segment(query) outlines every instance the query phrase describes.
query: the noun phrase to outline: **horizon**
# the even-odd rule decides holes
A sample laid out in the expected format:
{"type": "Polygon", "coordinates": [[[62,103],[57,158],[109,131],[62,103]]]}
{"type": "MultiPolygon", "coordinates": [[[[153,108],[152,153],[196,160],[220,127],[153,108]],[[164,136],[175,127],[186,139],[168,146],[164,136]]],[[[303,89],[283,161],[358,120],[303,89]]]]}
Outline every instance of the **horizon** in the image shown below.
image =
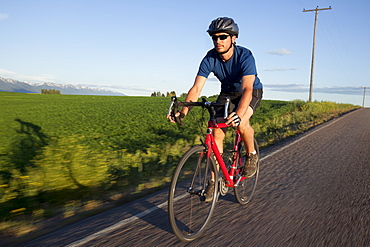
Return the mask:
{"type": "MultiPolygon", "coordinates": [[[[16,80],[16,79],[0,77],[0,79],[10,80],[37,86],[45,84],[49,86],[51,85],[62,86],[82,87],[86,89],[90,89],[94,90],[110,92],[120,94],[119,96],[136,96],[151,97],[151,94],[159,92],[165,95],[171,91],[175,91],[177,96],[188,92],[176,92],[175,90],[165,91],[162,90],[149,92],[151,93],[147,95],[128,95],[113,89],[108,89],[103,86],[83,84],[62,83],[48,82],[35,82],[16,80]]],[[[339,87],[334,87],[332,88],[315,88],[317,94],[324,94],[326,98],[328,98],[327,94],[334,94],[333,89],[337,90],[340,94],[344,95],[357,96],[357,102],[361,97],[361,104],[358,104],[346,101],[340,102],[333,100],[320,100],[318,99],[312,100],[318,102],[323,101],[327,101],[337,103],[349,103],[354,105],[358,105],[362,106],[364,87],[351,87],[353,88],[345,87],[347,88],[339,87]]],[[[280,99],[276,96],[274,99],[262,98],[268,100],[277,100],[288,101],[299,100],[308,101],[308,99],[305,100],[298,97],[295,97],[288,99],[286,99],[288,91],[284,91],[284,88],[291,87],[292,92],[290,92],[296,96],[299,94],[305,94],[309,91],[303,85],[299,84],[280,84],[276,85],[268,85],[267,87],[269,88],[277,94],[282,93],[286,96],[280,99]],[[275,88],[273,87],[278,86],[275,88]]],[[[210,97],[211,96],[218,95],[218,93],[214,94],[202,94],[202,96],[210,97]]],[[[10,91],[3,91],[0,87],[0,91],[8,92],[10,91]]],[[[366,103],[364,107],[368,107],[366,103]]],[[[369,94],[367,90],[366,95],[369,94]]]]}

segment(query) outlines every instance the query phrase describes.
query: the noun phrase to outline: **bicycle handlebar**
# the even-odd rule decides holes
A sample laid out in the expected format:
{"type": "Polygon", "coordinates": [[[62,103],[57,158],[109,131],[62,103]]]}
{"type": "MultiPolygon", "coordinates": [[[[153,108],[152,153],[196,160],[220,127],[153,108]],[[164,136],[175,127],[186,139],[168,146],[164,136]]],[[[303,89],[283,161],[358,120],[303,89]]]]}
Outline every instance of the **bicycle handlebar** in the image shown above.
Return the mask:
{"type": "Polygon", "coordinates": [[[219,103],[206,101],[206,99],[202,97],[202,102],[179,102],[178,103],[176,95],[171,97],[171,102],[167,115],[172,115],[172,116],[176,122],[177,123],[181,125],[183,124],[179,117],[175,117],[174,114],[176,114],[179,106],[191,107],[192,106],[200,106],[207,109],[210,113],[210,114],[212,118],[214,114],[213,111],[212,111],[214,107],[225,107],[224,110],[224,118],[225,120],[228,116],[228,110],[230,102],[230,100],[227,96],[225,104],[221,104],[219,103]]]}

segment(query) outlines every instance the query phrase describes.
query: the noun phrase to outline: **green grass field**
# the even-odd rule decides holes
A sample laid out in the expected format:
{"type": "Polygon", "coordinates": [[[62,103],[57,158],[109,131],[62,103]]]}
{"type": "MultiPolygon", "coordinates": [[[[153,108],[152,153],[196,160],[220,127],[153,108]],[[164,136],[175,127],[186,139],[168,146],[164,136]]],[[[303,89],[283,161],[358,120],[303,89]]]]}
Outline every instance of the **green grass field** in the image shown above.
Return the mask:
{"type": "MultiPolygon", "coordinates": [[[[145,191],[162,188],[169,182],[173,169],[187,148],[199,142],[200,136],[205,129],[205,124],[201,122],[202,109],[194,109],[185,120],[185,126],[170,124],[165,118],[171,98],[153,97],[85,96],[7,93],[0,91],[0,233],[16,236],[34,229],[32,222],[57,215],[67,218],[79,213],[98,208],[107,202],[129,200],[145,191]],[[23,224],[25,229],[18,231],[8,230],[23,224]]],[[[252,119],[256,137],[262,148],[285,138],[304,131],[313,126],[357,107],[352,105],[330,103],[332,102],[276,101],[264,100],[252,119]]]]}

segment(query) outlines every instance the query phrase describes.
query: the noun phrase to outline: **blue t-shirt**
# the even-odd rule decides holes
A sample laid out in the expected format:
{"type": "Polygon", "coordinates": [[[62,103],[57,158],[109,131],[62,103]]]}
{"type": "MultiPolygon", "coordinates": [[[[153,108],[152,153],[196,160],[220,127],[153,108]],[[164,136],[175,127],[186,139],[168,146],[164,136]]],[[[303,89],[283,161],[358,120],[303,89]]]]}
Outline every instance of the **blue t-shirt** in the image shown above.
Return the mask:
{"type": "Polygon", "coordinates": [[[198,75],[208,78],[209,75],[212,71],[217,78],[218,78],[221,83],[221,92],[232,92],[241,91],[241,81],[243,76],[248,75],[256,75],[255,80],[253,86],[254,89],[262,89],[262,84],[259,79],[257,75],[257,71],[254,58],[251,51],[247,48],[235,45],[234,48],[234,53],[232,57],[227,61],[223,62],[215,49],[210,50],[203,59],[199,67],[198,75]]]}

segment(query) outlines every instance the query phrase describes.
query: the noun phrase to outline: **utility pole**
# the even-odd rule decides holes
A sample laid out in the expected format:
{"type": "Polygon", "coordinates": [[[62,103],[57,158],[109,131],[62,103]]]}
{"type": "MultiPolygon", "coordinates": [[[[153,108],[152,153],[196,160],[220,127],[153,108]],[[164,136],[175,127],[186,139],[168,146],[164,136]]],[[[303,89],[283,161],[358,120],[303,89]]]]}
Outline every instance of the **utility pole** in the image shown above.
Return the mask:
{"type": "Polygon", "coordinates": [[[316,33],[318,17],[318,12],[322,10],[330,10],[332,9],[330,5],[329,8],[323,8],[319,9],[317,5],[316,9],[306,10],[304,8],[303,12],[309,12],[314,11],[316,12],[315,15],[314,27],[313,40],[312,56],[311,67],[310,83],[309,98],[309,102],[312,102],[312,94],[313,86],[314,68],[314,58],[315,54],[316,38],[316,33]]]}
{"type": "Polygon", "coordinates": [[[364,108],[365,101],[366,89],[368,87],[362,87],[364,88],[363,99],[362,107],[364,108]]]}

